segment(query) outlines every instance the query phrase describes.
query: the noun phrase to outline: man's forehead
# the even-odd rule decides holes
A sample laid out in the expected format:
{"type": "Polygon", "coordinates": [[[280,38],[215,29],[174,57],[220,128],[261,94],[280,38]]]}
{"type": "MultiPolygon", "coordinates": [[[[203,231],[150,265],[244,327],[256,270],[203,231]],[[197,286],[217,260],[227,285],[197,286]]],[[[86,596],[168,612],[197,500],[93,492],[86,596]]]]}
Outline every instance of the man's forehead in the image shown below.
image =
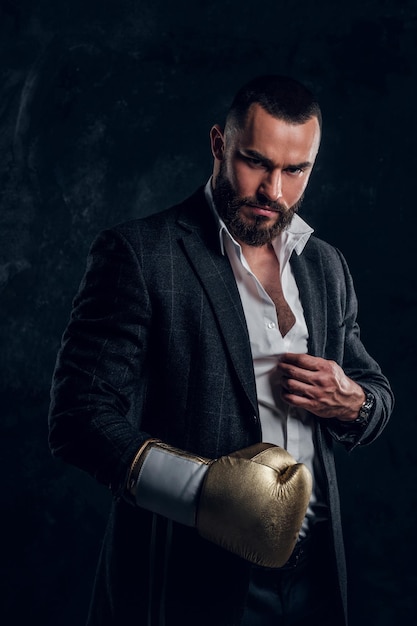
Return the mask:
{"type": "Polygon", "coordinates": [[[301,155],[308,152],[308,161],[317,153],[320,141],[320,127],[317,118],[313,117],[301,124],[291,123],[271,115],[258,105],[255,109],[254,105],[249,111],[243,128],[236,128],[230,137],[234,148],[254,150],[266,156],[272,156],[278,150],[285,150],[300,156],[301,160],[305,160],[301,155]]]}
{"type": "Polygon", "coordinates": [[[317,117],[313,116],[307,119],[303,122],[297,122],[275,116],[270,113],[259,104],[253,104],[249,108],[241,128],[237,127],[236,130],[243,134],[248,131],[253,131],[262,132],[265,128],[270,129],[274,127],[279,127],[291,129],[297,128],[302,129],[306,129],[310,127],[316,127],[320,132],[320,125],[317,117]]]}

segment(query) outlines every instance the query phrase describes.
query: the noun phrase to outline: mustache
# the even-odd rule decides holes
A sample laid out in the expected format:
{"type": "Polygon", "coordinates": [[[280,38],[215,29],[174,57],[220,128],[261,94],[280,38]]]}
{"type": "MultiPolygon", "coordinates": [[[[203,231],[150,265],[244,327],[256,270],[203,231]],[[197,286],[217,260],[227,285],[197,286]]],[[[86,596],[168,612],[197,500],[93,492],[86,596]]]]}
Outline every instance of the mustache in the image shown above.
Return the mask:
{"type": "Polygon", "coordinates": [[[239,208],[243,206],[250,206],[255,208],[284,213],[289,209],[281,203],[274,201],[267,201],[263,202],[255,198],[247,197],[237,200],[232,203],[235,208],[239,208]]]}

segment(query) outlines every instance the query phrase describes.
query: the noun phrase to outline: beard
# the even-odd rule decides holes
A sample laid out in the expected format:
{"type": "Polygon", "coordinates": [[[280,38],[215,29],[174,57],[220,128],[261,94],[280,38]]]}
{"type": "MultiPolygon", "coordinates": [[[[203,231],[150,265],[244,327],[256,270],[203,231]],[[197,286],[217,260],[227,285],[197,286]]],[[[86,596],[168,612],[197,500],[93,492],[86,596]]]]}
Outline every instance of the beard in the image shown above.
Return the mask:
{"type": "Polygon", "coordinates": [[[294,215],[299,209],[302,203],[303,195],[295,204],[288,208],[281,203],[267,200],[260,192],[256,196],[240,198],[236,193],[225,173],[224,161],[222,162],[213,193],[216,209],[234,238],[241,242],[251,246],[258,247],[271,243],[282,231],[290,225],[294,215]],[[252,205],[276,212],[276,219],[271,226],[266,223],[270,221],[267,216],[255,216],[251,222],[244,221],[239,213],[242,206],[252,205]]]}

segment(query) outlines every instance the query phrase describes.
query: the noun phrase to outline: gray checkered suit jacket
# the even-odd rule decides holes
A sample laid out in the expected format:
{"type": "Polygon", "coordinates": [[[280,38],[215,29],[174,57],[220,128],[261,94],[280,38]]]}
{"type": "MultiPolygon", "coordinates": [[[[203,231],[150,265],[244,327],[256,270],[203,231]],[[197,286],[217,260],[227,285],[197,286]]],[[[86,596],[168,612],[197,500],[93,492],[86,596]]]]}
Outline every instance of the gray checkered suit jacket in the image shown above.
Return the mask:
{"type": "MultiPolygon", "coordinates": [[[[123,490],[129,465],[140,444],[151,435],[183,449],[214,458],[262,440],[248,333],[236,283],[227,257],[221,254],[215,223],[200,188],[190,199],[160,214],[122,224],[99,235],[91,249],[86,270],[59,353],[53,382],[50,415],[50,443],[53,454],[87,471],[112,491],[114,498],[95,583],[89,625],[164,624],[227,626],[239,624],[250,572],[247,563],[199,537],[194,529],[186,528],[134,507],[124,499],[123,490]]],[[[300,257],[294,254],[291,260],[309,331],[309,353],[337,361],[348,375],[376,395],[376,408],[367,430],[348,429],[334,420],[318,420],[316,444],[326,480],[341,594],[344,601],[346,576],[333,448],[335,439],[350,449],[369,443],[384,429],[394,401],[387,381],[360,341],[356,317],[357,304],[349,271],[339,251],[312,236],[300,257]]]]}

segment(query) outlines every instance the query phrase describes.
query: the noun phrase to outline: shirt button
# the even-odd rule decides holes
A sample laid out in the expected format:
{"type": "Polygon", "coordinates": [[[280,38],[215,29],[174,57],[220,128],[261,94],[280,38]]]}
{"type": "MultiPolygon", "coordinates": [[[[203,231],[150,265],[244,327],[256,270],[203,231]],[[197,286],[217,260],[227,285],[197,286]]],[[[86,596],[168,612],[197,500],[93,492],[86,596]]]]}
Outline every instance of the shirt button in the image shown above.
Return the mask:
{"type": "Polygon", "coordinates": [[[268,328],[270,329],[274,329],[276,326],[277,325],[273,322],[269,322],[267,325],[268,328]]]}

